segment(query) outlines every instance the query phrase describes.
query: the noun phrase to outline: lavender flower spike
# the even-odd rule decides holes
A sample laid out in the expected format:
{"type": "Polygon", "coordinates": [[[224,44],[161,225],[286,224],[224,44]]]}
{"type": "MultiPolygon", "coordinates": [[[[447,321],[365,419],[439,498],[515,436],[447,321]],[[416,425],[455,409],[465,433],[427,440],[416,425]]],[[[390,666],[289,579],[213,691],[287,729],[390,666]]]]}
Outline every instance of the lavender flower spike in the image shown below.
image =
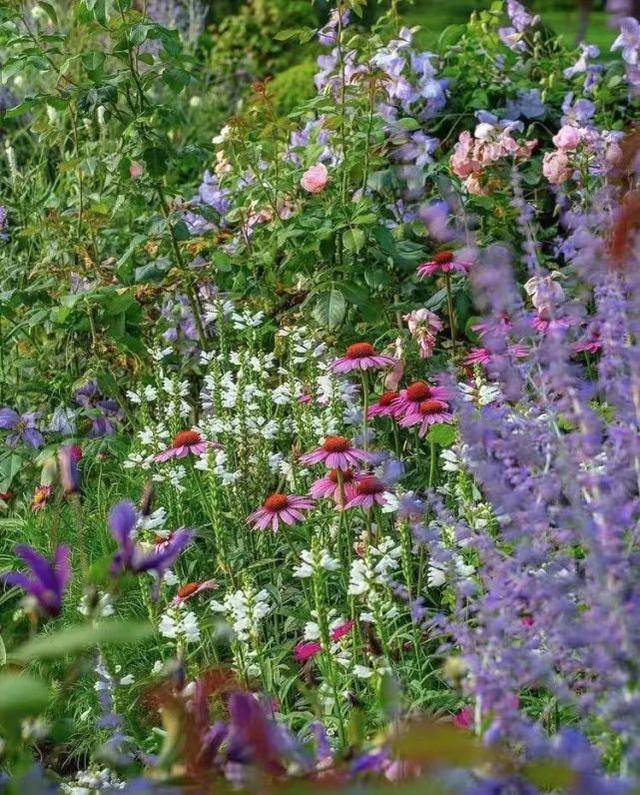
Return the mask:
{"type": "Polygon", "coordinates": [[[193,534],[186,529],[178,530],[167,541],[154,551],[145,551],[136,541],[136,534],[137,514],[133,503],[126,500],[117,504],[112,508],[109,518],[109,523],[112,533],[118,544],[118,549],[112,563],[111,571],[114,575],[126,571],[141,573],[148,571],[155,571],[159,576],[173,565],[183,550],[192,540],[193,534]]]}
{"type": "Polygon", "coordinates": [[[63,594],[71,578],[70,555],[68,546],[61,546],[56,549],[52,562],[27,545],[17,545],[14,552],[26,563],[29,569],[29,573],[11,572],[0,575],[0,579],[6,584],[16,586],[24,590],[26,594],[32,597],[41,613],[47,617],[54,618],[60,614],[62,608],[63,594]]]}

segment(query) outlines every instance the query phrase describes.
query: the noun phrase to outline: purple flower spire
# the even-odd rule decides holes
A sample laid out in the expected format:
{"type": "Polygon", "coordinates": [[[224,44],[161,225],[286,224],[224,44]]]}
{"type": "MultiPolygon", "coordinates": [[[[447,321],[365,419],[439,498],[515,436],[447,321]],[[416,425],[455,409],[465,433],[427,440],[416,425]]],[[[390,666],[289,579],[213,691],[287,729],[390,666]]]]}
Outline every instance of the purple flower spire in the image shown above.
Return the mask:
{"type": "Polygon", "coordinates": [[[41,447],[44,443],[44,438],[40,432],[36,427],[36,421],[39,415],[35,412],[27,413],[21,415],[11,408],[6,407],[0,409],[0,429],[9,430],[13,431],[6,437],[6,443],[11,447],[16,447],[21,441],[35,449],[41,447]]]}
{"type": "Polygon", "coordinates": [[[52,562],[27,545],[17,545],[14,552],[28,565],[29,573],[11,572],[0,575],[2,581],[6,584],[15,586],[20,588],[35,601],[38,610],[46,617],[55,618],[60,614],[62,607],[63,595],[71,577],[70,558],[69,547],[61,546],[56,549],[52,562]]]}
{"type": "Polygon", "coordinates": [[[154,570],[159,576],[173,565],[181,553],[190,542],[193,536],[191,532],[185,529],[178,530],[164,543],[152,551],[145,550],[136,541],[136,526],[138,517],[133,503],[126,500],[117,504],[112,508],[109,518],[109,523],[112,533],[118,544],[118,550],[112,562],[111,573],[115,575],[127,570],[136,574],[154,570]]]}

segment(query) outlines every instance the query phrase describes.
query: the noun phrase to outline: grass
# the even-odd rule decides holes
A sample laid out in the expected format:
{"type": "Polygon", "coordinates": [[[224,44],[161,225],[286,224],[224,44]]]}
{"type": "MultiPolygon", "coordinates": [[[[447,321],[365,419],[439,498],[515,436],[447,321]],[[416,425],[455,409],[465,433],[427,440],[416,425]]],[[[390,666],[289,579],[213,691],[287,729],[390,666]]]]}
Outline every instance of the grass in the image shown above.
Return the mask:
{"type": "MultiPolygon", "coordinates": [[[[463,23],[467,20],[473,11],[488,8],[492,0],[484,0],[480,2],[470,2],[470,0],[415,0],[412,6],[407,6],[403,15],[406,24],[413,26],[420,25],[422,29],[416,38],[423,47],[433,47],[442,31],[449,25],[463,23]]],[[[529,3],[530,7],[541,13],[543,21],[558,33],[570,44],[575,41],[578,17],[577,9],[546,9],[542,3],[529,3]]],[[[602,11],[595,11],[591,14],[586,40],[597,45],[604,52],[610,48],[616,34],[607,24],[607,15],[602,11]]]]}

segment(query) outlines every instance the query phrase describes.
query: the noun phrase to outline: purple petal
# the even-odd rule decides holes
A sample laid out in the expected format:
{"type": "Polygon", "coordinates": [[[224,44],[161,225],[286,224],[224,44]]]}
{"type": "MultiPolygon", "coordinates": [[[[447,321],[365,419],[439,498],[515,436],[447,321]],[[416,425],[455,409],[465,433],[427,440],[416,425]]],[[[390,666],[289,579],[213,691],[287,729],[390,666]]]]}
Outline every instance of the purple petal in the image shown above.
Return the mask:
{"type": "Polygon", "coordinates": [[[112,509],[109,516],[109,523],[113,536],[122,547],[126,546],[130,540],[130,536],[135,526],[137,518],[134,504],[128,501],[124,501],[115,505],[112,509]]]}
{"type": "Polygon", "coordinates": [[[12,409],[6,407],[1,409],[0,410],[0,429],[13,429],[19,422],[20,418],[17,412],[12,409]]]}
{"type": "Polygon", "coordinates": [[[51,564],[47,559],[31,547],[24,545],[17,545],[15,548],[15,554],[24,560],[38,580],[49,589],[56,591],[58,587],[58,582],[51,564]]]}
{"type": "Polygon", "coordinates": [[[66,545],[62,545],[57,548],[54,557],[54,564],[59,583],[60,590],[63,591],[65,589],[71,578],[70,548],[66,545]]]}
{"type": "Polygon", "coordinates": [[[42,435],[39,431],[34,428],[26,428],[23,432],[23,439],[25,443],[32,447],[36,449],[44,445],[44,439],[42,435]]]}

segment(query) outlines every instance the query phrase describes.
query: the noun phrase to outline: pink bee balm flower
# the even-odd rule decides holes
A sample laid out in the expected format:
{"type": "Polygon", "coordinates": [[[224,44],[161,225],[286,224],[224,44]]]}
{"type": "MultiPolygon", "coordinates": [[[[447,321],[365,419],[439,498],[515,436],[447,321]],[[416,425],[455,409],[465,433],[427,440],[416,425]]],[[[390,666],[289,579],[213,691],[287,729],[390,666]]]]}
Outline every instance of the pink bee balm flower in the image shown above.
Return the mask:
{"type": "Polygon", "coordinates": [[[313,507],[313,500],[305,496],[297,496],[274,493],[267,498],[261,507],[247,517],[247,523],[252,525],[255,529],[264,530],[270,525],[273,532],[278,532],[280,521],[287,525],[291,525],[304,521],[304,516],[301,510],[313,507]]]}
{"type": "Polygon", "coordinates": [[[394,416],[395,412],[392,405],[395,400],[399,397],[399,393],[396,391],[387,391],[380,396],[375,404],[368,409],[368,417],[370,418],[378,416],[394,416]]]}
{"type": "Polygon", "coordinates": [[[200,434],[192,430],[187,430],[177,433],[170,447],[155,456],[154,460],[158,462],[164,462],[172,458],[183,458],[189,455],[202,455],[212,444],[201,439],[200,434]]]}
{"type": "Polygon", "coordinates": [[[371,509],[375,504],[382,505],[386,504],[386,490],[384,485],[379,479],[372,475],[366,475],[357,485],[356,495],[345,505],[346,509],[360,507],[364,509],[371,509]]]}
{"type": "Polygon", "coordinates": [[[405,415],[400,421],[401,427],[409,427],[420,424],[419,433],[419,437],[423,437],[427,432],[430,426],[435,424],[451,422],[454,416],[450,413],[448,404],[441,400],[432,398],[424,401],[420,404],[418,413],[405,415]]]}
{"type": "Polygon", "coordinates": [[[326,498],[332,498],[338,507],[343,507],[343,493],[345,501],[352,499],[357,494],[357,483],[364,475],[356,474],[351,468],[341,472],[337,469],[333,469],[328,472],[326,476],[315,481],[312,485],[309,494],[313,499],[326,498]],[[342,488],[340,485],[340,474],[342,477],[342,488]]]}
{"type": "Polygon", "coordinates": [[[301,663],[313,657],[321,651],[322,647],[319,641],[312,641],[308,642],[302,643],[296,645],[294,654],[296,661],[301,663]]]}
{"type": "Polygon", "coordinates": [[[443,251],[437,253],[432,260],[424,263],[418,266],[418,273],[421,278],[425,278],[438,273],[442,273],[447,274],[455,271],[458,272],[467,273],[471,267],[470,264],[456,259],[454,251],[443,251]]]}
{"type": "Polygon", "coordinates": [[[305,464],[325,463],[328,469],[338,469],[342,471],[346,471],[352,466],[356,466],[361,462],[367,461],[369,457],[365,451],[351,447],[351,443],[346,437],[340,436],[329,436],[325,440],[322,446],[316,450],[304,455],[300,457],[300,461],[305,464]]]}
{"type": "Polygon", "coordinates": [[[328,170],[324,164],[319,163],[306,171],[301,178],[300,183],[303,189],[309,193],[316,194],[321,193],[325,188],[329,180],[328,170]]]}
{"type": "Polygon", "coordinates": [[[349,346],[345,352],[345,356],[337,359],[330,366],[331,370],[336,373],[346,373],[356,370],[366,370],[376,368],[382,368],[395,365],[397,360],[392,357],[377,353],[373,345],[366,342],[361,342],[349,346]]]}
{"type": "Polygon", "coordinates": [[[445,387],[433,386],[424,381],[418,381],[413,383],[403,390],[392,404],[393,414],[394,417],[402,417],[413,414],[419,414],[420,410],[420,406],[423,401],[431,399],[446,400],[450,398],[449,390],[445,387]]]}

